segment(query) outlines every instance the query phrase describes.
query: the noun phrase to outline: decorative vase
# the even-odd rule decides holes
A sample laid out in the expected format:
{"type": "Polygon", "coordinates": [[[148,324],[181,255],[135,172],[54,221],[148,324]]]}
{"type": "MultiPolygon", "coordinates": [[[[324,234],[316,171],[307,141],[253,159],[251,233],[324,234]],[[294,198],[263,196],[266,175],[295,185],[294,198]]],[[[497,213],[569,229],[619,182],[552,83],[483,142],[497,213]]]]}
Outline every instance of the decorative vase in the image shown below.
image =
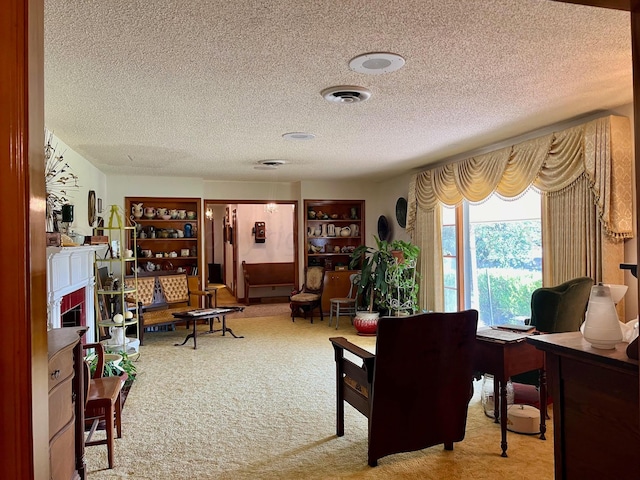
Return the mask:
{"type": "Polygon", "coordinates": [[[595,348],[600,349],[614,349],[616,344],[622,341],[623,337],[620,324],[610,290],[608,286],[601,283],[592,287],[589,300],[587,307],[586,318],[584,323],[583,334],[584,338],[595,348]]]}
{"type": "Polygon", "coordinates": [[[358,335],[365,336],[371,336],[376,335],[377,329],[377,325],[379,317],[379,312],[359,311],[355,315],[353,324],[357,331],[358,335]]]}

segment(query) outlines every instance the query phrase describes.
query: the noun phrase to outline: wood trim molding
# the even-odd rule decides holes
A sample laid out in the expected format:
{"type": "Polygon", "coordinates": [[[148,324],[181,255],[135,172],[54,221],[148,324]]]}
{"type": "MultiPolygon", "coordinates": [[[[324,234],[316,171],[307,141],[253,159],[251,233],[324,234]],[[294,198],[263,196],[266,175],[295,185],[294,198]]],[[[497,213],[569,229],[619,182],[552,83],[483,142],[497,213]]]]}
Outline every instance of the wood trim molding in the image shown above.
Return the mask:
{"type": "Polygon", "coordinates": [[[3,383],[8,386],[0,397],[0,449],[3,453],[3,476],[7,478],[44,479],[49,477],[48,413],[47,386],[46,281],[44,235],[44,109],[43,92],[44,48],[44,0],[7,0],[0,11],[0,141],[0,150],[3,160],[0,165],[0,208],[3,214],[0,230],[0,251],[5,252],[2,269],[9,277],[0,290],[0,303],[3,307],[3,333],[0,337],[0,363],[3,367],[3,383]]]}

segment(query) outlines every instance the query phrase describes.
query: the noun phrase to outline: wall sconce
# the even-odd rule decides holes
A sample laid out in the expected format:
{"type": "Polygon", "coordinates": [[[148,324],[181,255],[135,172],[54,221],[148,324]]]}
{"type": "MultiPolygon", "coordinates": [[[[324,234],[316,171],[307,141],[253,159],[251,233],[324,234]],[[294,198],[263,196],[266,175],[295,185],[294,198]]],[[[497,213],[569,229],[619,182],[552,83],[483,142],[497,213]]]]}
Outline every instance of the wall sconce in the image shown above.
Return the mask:
{"type": "Polygon", "coordinates": [[[207,207],[205,213],[206,219],[210,221],[213,220],[214,215],[213,214],[213,210],[209,207],[207,207]]]}

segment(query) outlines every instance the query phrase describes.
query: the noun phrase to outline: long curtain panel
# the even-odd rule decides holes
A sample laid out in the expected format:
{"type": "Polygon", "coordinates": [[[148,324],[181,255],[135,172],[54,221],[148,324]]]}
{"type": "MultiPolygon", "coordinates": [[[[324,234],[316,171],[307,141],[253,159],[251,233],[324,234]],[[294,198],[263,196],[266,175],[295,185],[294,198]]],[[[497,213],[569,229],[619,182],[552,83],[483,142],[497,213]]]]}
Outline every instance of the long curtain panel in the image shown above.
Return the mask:
{"type": "MultiPolygon", "coordinates": [[[[543,136],[486,154],[426,170],[414,176],[410,185],[407,228],[414,241],[422,250],[421,272],[423,284],[428,290],[443,284],[442,269],[428,266],[442,264],[442,253],[428,243],[440,241],[441,222],[439,215],[426,215],[431,211],[440,209],[440,205],[455,205],[465,200],[476,202],[483,200],[495,192],[506,198],[516,197],[532,186],[542,193],[543,267],[543,285],[551,286],[583,274],[607,283],[623,283],[623,273],[618,267],[623,258],[623,240],[633,237],[632,212],[632,174],[631,135],[629,121],[626,117],[607,116],[575,127],[543,136]]],[[[444,304],[442,288],[436,288],[433,293],[421,293],[422,308],[441,309],[444,304]]]]}

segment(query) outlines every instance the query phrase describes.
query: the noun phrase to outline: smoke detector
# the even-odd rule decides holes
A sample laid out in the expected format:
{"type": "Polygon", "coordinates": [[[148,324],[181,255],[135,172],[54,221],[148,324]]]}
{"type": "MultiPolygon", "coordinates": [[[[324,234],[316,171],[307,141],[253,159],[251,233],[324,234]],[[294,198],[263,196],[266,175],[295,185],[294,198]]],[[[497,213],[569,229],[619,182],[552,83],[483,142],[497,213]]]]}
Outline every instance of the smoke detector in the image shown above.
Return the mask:
{"type": "Polygon", "coordinates": [[[363,87],[353,86],[336,86],[322,90],[321,94],[325,100],[334,103],[358,103],[366,100],[371,97],[371,92],[363,87]]]}
{"type": "Polygon", "coordinates": [[[287,163],[283,160],[277,159],[266,159],[268,160],[263,160],[258,162],[258,165],[255,166],[254,169],[263,170],[274,170],[278,167],[287,163]]]}

